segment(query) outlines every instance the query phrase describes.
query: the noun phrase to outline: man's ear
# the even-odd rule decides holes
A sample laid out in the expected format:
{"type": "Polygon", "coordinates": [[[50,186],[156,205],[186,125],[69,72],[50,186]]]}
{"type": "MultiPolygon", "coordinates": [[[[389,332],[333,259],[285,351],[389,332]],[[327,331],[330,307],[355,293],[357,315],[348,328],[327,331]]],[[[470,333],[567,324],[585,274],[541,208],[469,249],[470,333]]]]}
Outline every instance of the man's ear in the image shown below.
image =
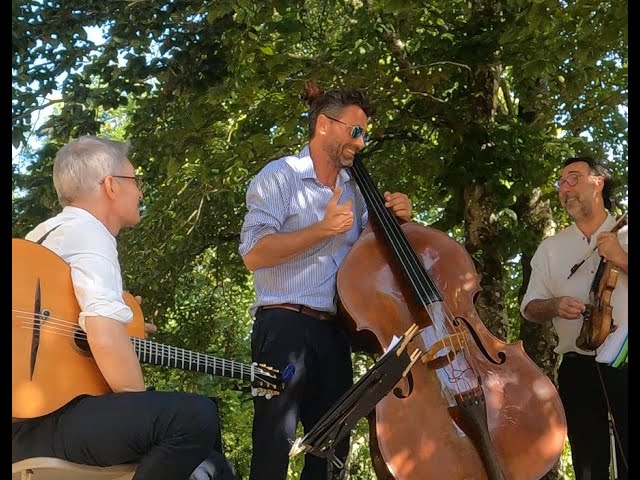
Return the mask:
{"type": "Polygon", "coordinates": [[[326,136],[328,123],[328,119],[325,115],[321,114],[317,117],[316,123],[316,127],[315,129],[316,133],[319,133],[326,136]]]}
{"type": "Polygon", "coordinates": [[[117,183],[112,176],[106,176],[101,187],[104,189],[106,195],[111,199],[115,198],[117,191],[119,187],[117,183]]]}

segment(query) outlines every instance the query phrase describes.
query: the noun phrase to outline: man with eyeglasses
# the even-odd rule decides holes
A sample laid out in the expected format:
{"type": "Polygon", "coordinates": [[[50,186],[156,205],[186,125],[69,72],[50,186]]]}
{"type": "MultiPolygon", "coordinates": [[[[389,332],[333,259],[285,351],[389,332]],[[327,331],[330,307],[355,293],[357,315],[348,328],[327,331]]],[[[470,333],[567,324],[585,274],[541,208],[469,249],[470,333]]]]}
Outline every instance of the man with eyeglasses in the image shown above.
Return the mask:
{"type": "Polygon", "coordinates": [[[618,479],[628,479],[628,371],[627,367],[628,299],[628,235],[626,226],[612,234],[616,219],[610,214],[612,185],[610,175],[604,167],[590,156],[566,159],[557,184],[560,203],[576,223],[542,241],[531,261],[532,271],[527,290],[521,304],[521,312],[527,320],[537,323],[552,321],[558,337],[555,352],[563,356],[558,373],[558,384],[567,419],[568,434],[576,480],[609,479],[610,464],[615,465],[618,479]],[[613,322],[616,328],[596,351],[583,350],[575,344],[582,327],[583,315],[589,302],[589,294],[601,256],[620,270],[611,301],[613,322]],[[617,454],[611,460],[610,445],[609,415],[613,418],[612,425],[617,454]]]}
{"type": "MultiPolygon", "coordinates": [[[[336,275],[340,264],[366,224],[367,214],[365,202],[355,182],[344,168],[352,165],[355,154],[365,146],[367,123],[374,110],[364,94],[353,90],[334,90],[322,94],[316,84],[308,83],[304,98],[309,104],[310,142],[298,153],[269,162],[250,183],[246,196],[247,211],[242,229],[239,250],[248,269],[253,272],[256,298],[249,312],[255,317],[252,335],[252,357],[254,361],[283,367],[290,362],[296,367],[295,374],[284,393],[269,400],[254,398],[253,444],[250,480],[286,480],[291,447],[299,421],[307,432],[353,383],[350,343],[336,320],[336,275]]],[[[325,480],[327,476],[327,460],[306,454],[301,480],[325,480]]],[[[387,204],[398,217],[408,220],[411,214],[411,202],[405,194],[384,192],[387,204]]],[[[336,456],[344,463],[350,446],[346,438],[336,449],[336,456]]]]}
{"type": "MultiPolygon", "coordinates": [[[[123,228],[132,227],[140,222],[139,204],[142,198],[134,168],[128,158],[128,144],[84,135],[62,147],[56,155],[53,168],[53,182],[63,211],[37,226],[25,237],[50,249],[70,265],[73,288],[80,308],[79,326],[85,333],[94,360],[113,393],[95,396],[79,396],[54,412],[41,417],[12,423],[12,462],[35,457],[55,457],[81,464],[105,466],[136,462],[135,480],[234,480],[235,476],[220,451],[215,448],[220,432],[217,406],[208,397],[189,393],[146,390],[140,364],[125,326],[133,320],[133,312],[123,299],[123,285],[117,249],[116,237],[123,228]]],[[[156,327],[146,323],[145,332],[152,333],[156,327]]]]}

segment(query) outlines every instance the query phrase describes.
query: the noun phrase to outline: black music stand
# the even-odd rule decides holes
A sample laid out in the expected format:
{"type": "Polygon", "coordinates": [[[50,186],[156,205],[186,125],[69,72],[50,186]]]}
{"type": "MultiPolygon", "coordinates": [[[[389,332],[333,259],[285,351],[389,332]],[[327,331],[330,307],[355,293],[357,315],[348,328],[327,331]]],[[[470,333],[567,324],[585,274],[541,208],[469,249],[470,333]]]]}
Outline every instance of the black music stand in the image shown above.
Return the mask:
{"type": "MultiPolygon", "coordinates": [[[[327,459],[327,480],[332,480],[334,466],[341,469],[345,466],[334,454],[335,447],[353,428],[359,420],[370,413],[378,402],[406,375],[422,353],[417,348],[411,355],[407,350],[408,343],[418,332],[418,327],[414,324],[405,333],[394,346],[390,349],[352,386],[314,426],[311,430],[293,443],[289,455],[291,457],[305,451],[314,455],[327,459]]],[[[410,390],[413,385],[412,378],[408,377],[410,390]]]]}

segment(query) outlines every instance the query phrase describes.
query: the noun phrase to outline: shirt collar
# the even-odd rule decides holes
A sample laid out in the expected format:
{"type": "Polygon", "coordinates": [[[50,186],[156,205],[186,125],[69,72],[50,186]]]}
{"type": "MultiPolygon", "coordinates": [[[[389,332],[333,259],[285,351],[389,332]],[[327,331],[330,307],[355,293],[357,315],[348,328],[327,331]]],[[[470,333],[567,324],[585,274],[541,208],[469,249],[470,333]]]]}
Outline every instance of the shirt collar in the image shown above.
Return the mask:
{"type": "MultiPolygon", "coordinates": [[[[314,167],[313,161],[310,155],[310,151],[309,144],[306,144],[298,154],[287,158],[287,162],[292,169],[297,173],[300,179],[313,179],[318,181],[314,167]]],[[[349,174],[344,167],[339,171],[337,185],[339,186],[344,184],[351,179],[349,174]]]]}
{"type": "Polygon", "coordinates": [[[613,227],[615,225],[616,219],[614,216],[608,213],[607,217],[601,226],[596,233],[596,235],[600,233],[602,231],[610,231],[613,227]]]}
{"type": "MultiPolygon", "coordinates": [[[[595,243],[598,235],[604,231],[610,231],[613,227],[615,225],[616,219],[614,216],[608,213],[606,218],[598,229],[594,233],[591,237],[589,244],[595,243]]],[[[587,238],[585,236],[574,222],[571,226],[576,235],[578,235],[583,238],[587,238]]]]}
{"type": "Polygon", "coordinates": [[[95,218],[91,213],[86,210],[82,208],[68,205],[63,208],[63,213],[74,216],[78,216],[82,217],[83,216],[89,218],[95,218]]]}
{"type": "Polygon", "coordinates": [[[73,218],[83,217],[89,219],[98,225],[108,233],[111,237],[115,238],[103,223],[90,212],[82,208],[68,205],[64,207],[62,213],[69,216],[73,218]]]}

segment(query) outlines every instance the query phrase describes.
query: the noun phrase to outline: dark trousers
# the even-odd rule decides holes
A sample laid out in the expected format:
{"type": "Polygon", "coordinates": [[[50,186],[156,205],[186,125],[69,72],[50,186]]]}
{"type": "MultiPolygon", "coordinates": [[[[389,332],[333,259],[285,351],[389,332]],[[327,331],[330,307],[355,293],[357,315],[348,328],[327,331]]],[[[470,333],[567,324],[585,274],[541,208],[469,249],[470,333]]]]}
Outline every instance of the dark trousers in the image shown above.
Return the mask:
{"type": "Polygon", "coordinates": [[[81,464],[101,466],[129,463],[139,463],[133,480],[188,480],[194,469],[207,459],[215,463],[215,471],[209,478],[219,480],[235,480],[234,476],[224,458],[216,448],[220,433],[219,417],[216,404],[206,397],[190,393],[147,391],[78,397],[60,409],[46,416],[12,424],[12,462],[37,456],[55,457],[81,464]]]}
{"type": "Polygon", "coordinates": [[[568,434],[576,480],[609,480],[610,448],[610,438],[608,418],[607,397],[612,413],[619,440],[616,439],[618,480],[628,480],[628,472],[622,456],[628,461],[628,368],[618,369],[601,364],[597,364],[593,358],[575,354],[565,354],[558,372],[559,393],[564,406],[568,429],[568,434]],[[598,369],[602,375],[604,390],[598,369]]]}
{"type": "MultiPolygon", "coordinates": [[[[257,313],[252,334],[252,356],[254,361],[283,369],[288,363],[295,366],[295,374],[283,393],[270,399],[254,396],[253,447],[250,480],[286,480],[289,461],[288,454],[296,435],[298,421],[302,423],[306,434],[353,383],[350,345],[344,332],[336,323],[320,320],[293,311],[281,309],[267,309],[257,313]]],[[[327,463],[326,459],[309,454],[305,456],[301,480],[327,480],[327,463]]],[[[344,462],[348,456],[349,439],[345,438],[336,448],[336,456],[344,462]]]]}

